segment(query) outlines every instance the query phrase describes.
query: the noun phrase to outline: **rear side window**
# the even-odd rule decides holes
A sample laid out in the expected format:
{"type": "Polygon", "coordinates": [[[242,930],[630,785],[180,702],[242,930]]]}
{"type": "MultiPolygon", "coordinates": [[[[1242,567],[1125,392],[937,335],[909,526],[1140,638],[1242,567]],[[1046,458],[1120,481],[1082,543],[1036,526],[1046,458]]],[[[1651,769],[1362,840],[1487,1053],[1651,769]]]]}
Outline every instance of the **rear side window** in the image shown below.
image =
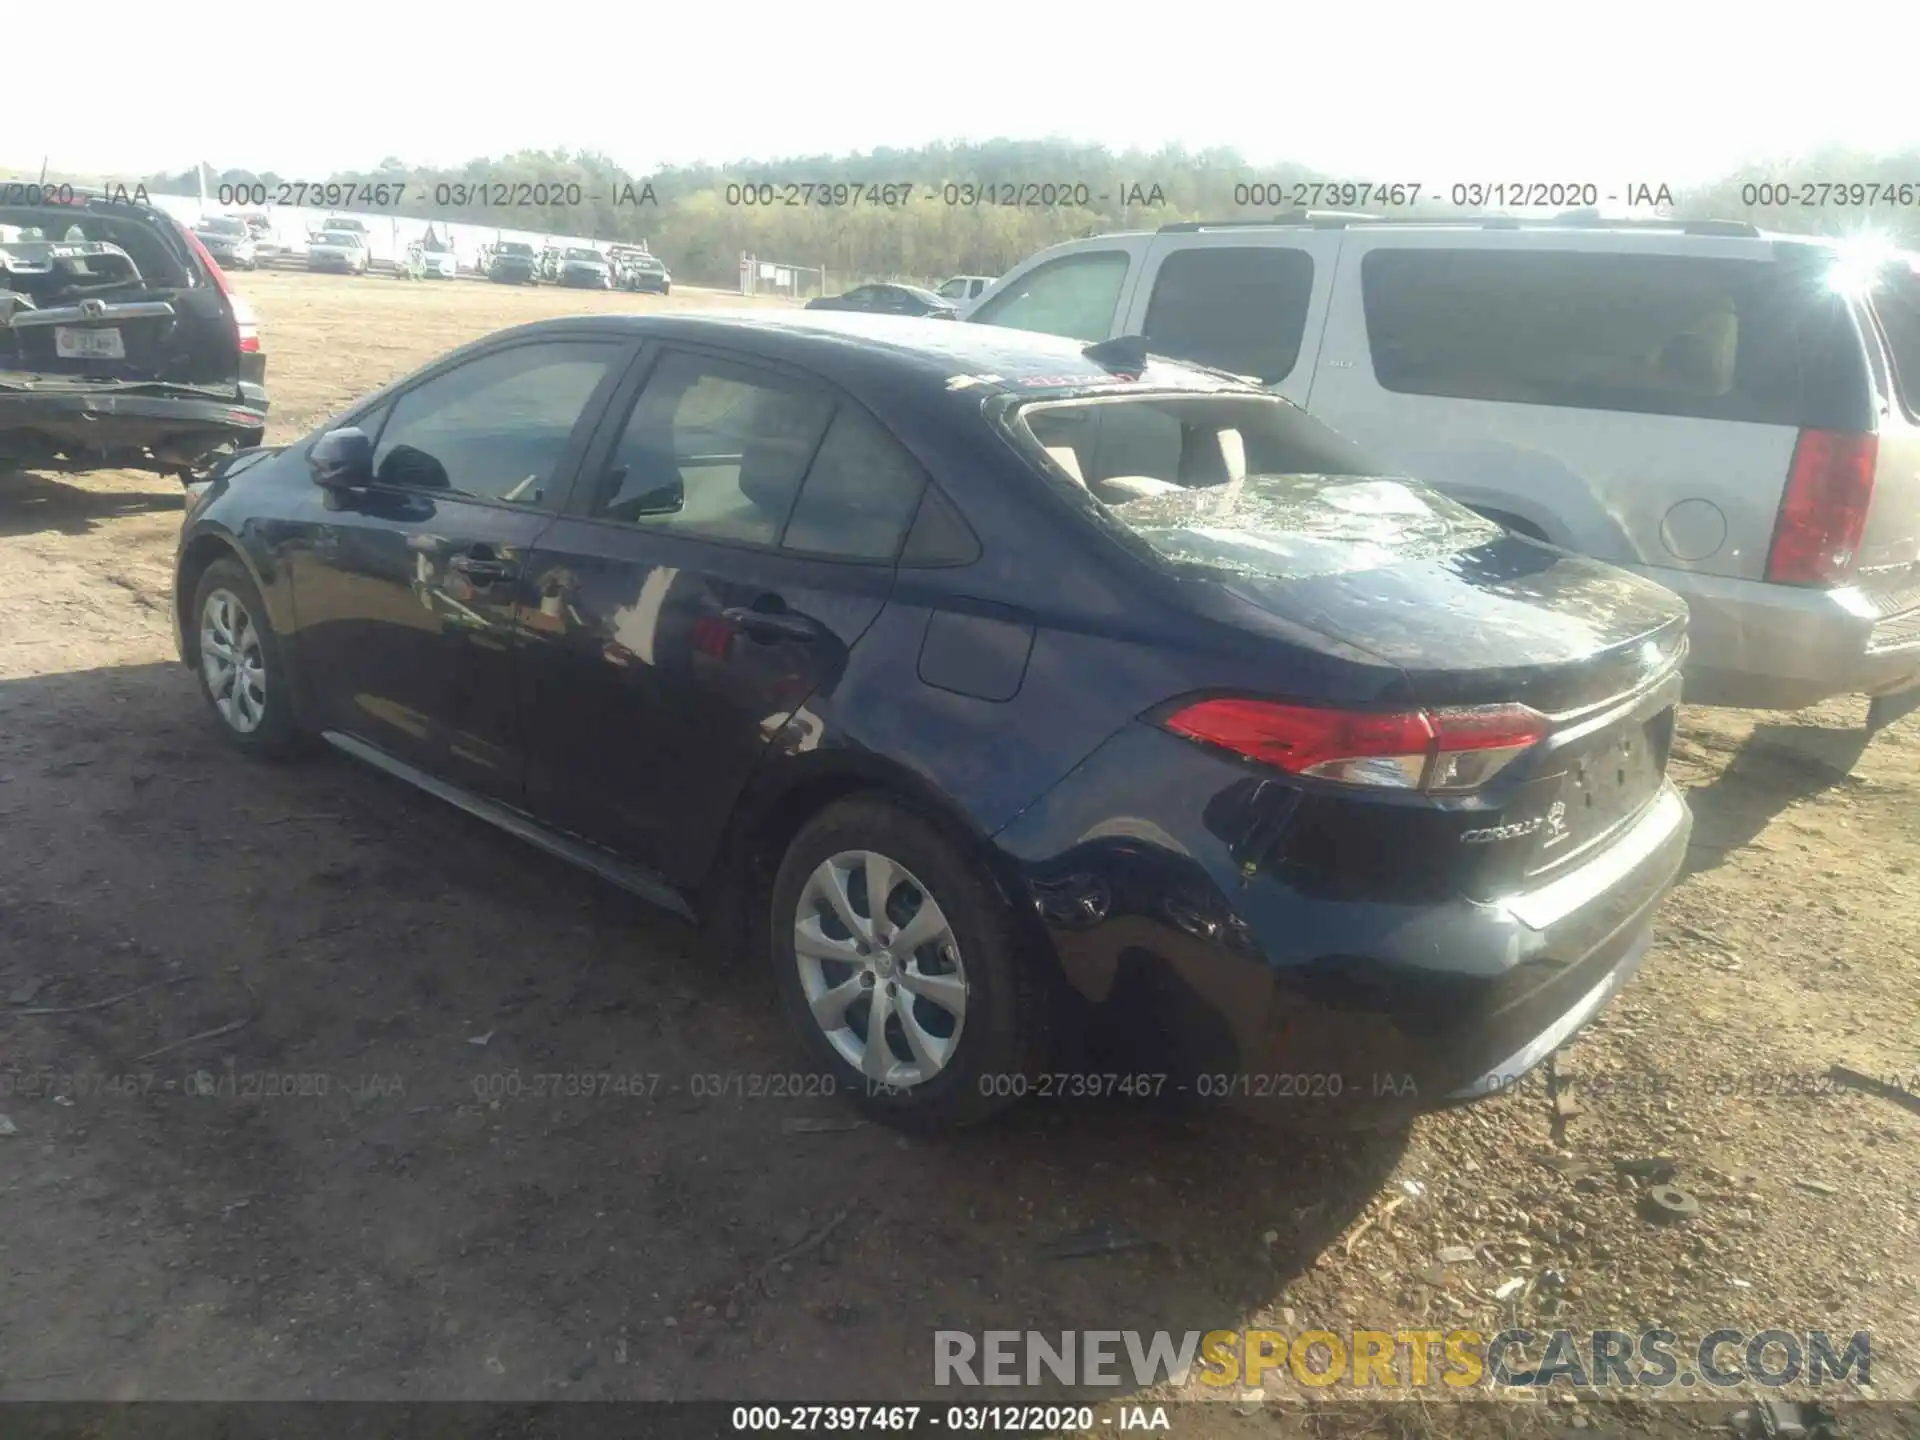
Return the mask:
{"type": "Polygon", "coordinates": [[[1196,247],[1175,252],[1161,263],[1143,329],[1156,351],[1277,384],[1293,370],[1301,346],[1314,279],[1313,258],[1302,250],[1275,247],[1196,247]]]}
{"type": "Polygon", "coordinates": [[[1010,284],[969,318],[975,322],[1039,332],[1090,342],[1106,338],[1110,332],[1130,263],[1127,251],[1085,251],[1046,262],[1010,284]]]}
{"type": "Polygon", "coordinates": [[[710,357],[677,353],[664,356],[646,382],[594,500],[592,513],[601,518],[715,540],[771,546],[777,543],[803,479],[833,413],[832,397],[772,373],[710,357]]]}
{"type": "Polygon", "coordinates": [[[1870,424],[1870,401],[1863,346],[1844,300],[1813,266],[1770,261],[1592,252],[1398,248],[1373,251],[1362,262],[1362,293],[1375,375],[1383,388],[1401,393],[1553,406],[1848,429],[1870,424]]]}
{"type": "Polygon", "coordinates": [[[1892,360],[1895,387],[1902,410],[1911,419],[1920,420],[1920,273],[1907,264],[1889,267],[1874,292],[1872,300],[1892,360]]]}
{"type": "Polygon", "coordinates": [[[809,469],[782,538],[783,548],[844,560],[893,561],[919,502],[925,479],[918,465],[884,427],[863,413],[843,403],[835,415],[809,469]]]}

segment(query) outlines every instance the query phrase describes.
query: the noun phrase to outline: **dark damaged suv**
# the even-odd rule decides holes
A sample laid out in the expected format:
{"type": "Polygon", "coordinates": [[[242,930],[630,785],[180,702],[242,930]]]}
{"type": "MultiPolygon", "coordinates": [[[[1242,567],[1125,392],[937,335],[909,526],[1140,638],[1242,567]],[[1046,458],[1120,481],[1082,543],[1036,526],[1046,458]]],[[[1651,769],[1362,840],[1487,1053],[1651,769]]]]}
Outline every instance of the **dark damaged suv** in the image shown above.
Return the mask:
{"type": "Polygon", "coordinates": [[[128,467],[192,477],[221,455],[261,443],[266,421],[265,361],[253,312],[194,234],[156,207],[55,187],[0,181],[0,469],[29,468],[74,471],[128,467]]]}

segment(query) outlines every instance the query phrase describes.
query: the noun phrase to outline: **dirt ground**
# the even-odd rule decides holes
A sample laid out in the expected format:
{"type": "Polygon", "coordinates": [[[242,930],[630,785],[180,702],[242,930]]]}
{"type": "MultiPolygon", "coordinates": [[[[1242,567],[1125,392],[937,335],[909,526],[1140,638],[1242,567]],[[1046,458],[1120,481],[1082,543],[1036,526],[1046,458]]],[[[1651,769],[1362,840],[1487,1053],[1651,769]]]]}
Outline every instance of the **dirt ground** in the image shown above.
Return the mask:
{"type": "MultiPolygon", "coordinates": [[[[1819,1082],[1834,1062],[1920,1087],[1920,716],[1857,750],[1863,701],[1790,716],[1689,710],[1674,765],[1698,818],[1688,877],[1666,904],[1645,971],[1558,1064],[1578,1107],[1557,1143],[1538,1091],[1423,1120],[1406,1134],[1314,1141],[1164,1108],[1027,1106],[991,1129],[929,1144],[876,1128],[793,1128],[849,1115],[835,1101],[713,1094],[706,1077],[796,1070],[760,971],[701,958],[689,933],[594,879],[337,756],[277,769],[243,762],[220,744],[173,652],[166,617],[181,494],[174,480],[120,474],[0,483],[0,1169],[0,1398],[514,1398],[922,1399],[932,1394],[933,1329],[1475,1328],[1871,1331],[1873,1395],[1906,1401],[1920,1375],[1920,1113],[1819,1082]],[[1638,1212],[1647,1178],[1616,1173],[1615,1162],[1665,1156],[1702,1205],[1696,1220],[1662,1227],[1638,1212]],[[1044,1260],[1043,1246],[1097,1223],[1147,1243],[1093,1259],[1044,1260]],[[534,1094],[538,1075],[636,1076],[624,1093],[534,1094]],[[1433,1268],[1441,1246],[1482,1246],[1474,1260],[1433,1268]]],[[[484,285],[264,274],[242,278],[263,319],[278,441],[452,345],[537,314],[738,303],[719,295],[605,296],[484,285]]],[[[1274,1433],[1233,1388],[1180,1434],[1274,1433]]],[[[1424,1425],[1448,1430],[1447,1397],[1429,1392],[1424,1425]]]]}

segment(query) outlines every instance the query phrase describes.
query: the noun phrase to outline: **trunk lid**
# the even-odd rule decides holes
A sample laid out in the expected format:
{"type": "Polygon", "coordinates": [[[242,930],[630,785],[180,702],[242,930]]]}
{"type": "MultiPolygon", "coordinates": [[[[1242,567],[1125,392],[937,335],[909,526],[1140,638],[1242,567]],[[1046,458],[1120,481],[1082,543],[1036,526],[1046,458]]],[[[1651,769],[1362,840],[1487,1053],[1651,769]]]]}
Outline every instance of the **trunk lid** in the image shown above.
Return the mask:
{"type": "Polygon", "coordinates": [[[1539,746],[1474,802],[1479,808],[1441,842],[1463,862],[1447,870],[1476,899],[1510,893],[1603,847],[1645,809],[1661,790],[1671,747],[1686,633],[1685,603],[1662,587],[1624,571],[1511,534],[1431,490],[1408,482],[1337,477],[1261,477],[1219,489],[1157,496],[1115,507],[1128,526],[1164,555],[1192,566],[1187,573],[1236,601],[1391,664],[1404,674],[1409,702],[1429,710],[1518,703],[1550,717],[1553,729],[1539,746]]]}
{"type": "Polygon", "coordinates": [[[1623,571],[1512,534],[1424,486],[1408,481],[1337,476],[1262,476],[1220,487],[1154,496],[1113,507],[1115,515],[1161,555],[1240,600],[1392,664],[1406,674],[1412,700],[1433,707],[1516,701],[1551,715],[1582,711],[1638,690],[1675,663],[1685,645],[1685,603],[1663,587],[1623,571]]]}

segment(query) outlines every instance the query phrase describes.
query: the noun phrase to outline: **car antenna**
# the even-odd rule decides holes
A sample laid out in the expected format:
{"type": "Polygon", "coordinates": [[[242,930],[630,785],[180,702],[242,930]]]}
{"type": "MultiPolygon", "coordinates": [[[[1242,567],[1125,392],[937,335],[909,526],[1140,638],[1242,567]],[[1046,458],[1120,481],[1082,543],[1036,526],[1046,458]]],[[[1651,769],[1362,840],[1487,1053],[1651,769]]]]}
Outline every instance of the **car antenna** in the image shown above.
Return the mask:
{"type": "Polygon", "coordinates": [[[1083,347],[1083,355],[1104,369],[1137,373],[1144,367],[1148,357],[1147,340],[1144,335],[1123,335],[1083,347]]]}

